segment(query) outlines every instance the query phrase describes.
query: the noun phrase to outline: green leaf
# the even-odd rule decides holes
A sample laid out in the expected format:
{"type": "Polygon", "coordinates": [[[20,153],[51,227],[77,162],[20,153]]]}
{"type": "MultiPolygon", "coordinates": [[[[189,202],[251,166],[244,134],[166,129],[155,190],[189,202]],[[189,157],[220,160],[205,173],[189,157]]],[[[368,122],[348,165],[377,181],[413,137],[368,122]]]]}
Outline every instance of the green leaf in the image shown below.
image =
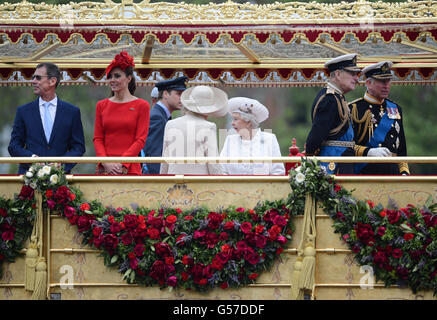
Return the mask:
{"type": "Polygon", "coordinates": [[[115,263],[118,259],[118,255],[114,255],[111,259],[111,264],[115,263]]]}

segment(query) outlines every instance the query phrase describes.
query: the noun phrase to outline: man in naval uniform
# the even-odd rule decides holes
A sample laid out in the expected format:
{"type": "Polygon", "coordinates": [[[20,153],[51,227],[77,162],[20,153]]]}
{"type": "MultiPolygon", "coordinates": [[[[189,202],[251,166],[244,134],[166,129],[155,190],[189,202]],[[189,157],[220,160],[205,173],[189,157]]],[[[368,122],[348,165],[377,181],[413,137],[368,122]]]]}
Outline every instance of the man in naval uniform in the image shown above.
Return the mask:
{"type": "MultiPolygon", "coordinates": [[[[385,61],[370,65],[362,70],[366,78],[366,85],[367,89],[364,97],[356,100],[350,103],[351,111],[353,119],[355,142],[366,147],[360,149],[356,156],[378,156],[382,157],[399,156],[407,156],[407,150],[402,119],[402,111],[400,107],[388,98],[392,76],[391,70],[392,62],[388,61],[385,61]],[[375,152],[370,152],[371,148],[380,148],[375,152]]],[[[409,175],[408,163],[358,163],[354,165],[354,170],[356,174],[376,175],[399,175],[397,174],[409,175]]]]}
{"type": "MultiPolygon", "coordinates": [[[[326,85],[317,95],[313,103],[312,110],[312,128],[308,135],[306,142],[306,156],[316,155],[321,156],[354,156],[355,152],[354,138],[350,111],[346,100],[344,94],[354,90],[358,80],[358,75],[361,70],[356,64],[357,54],[348,54],[329,60],[325,64],[329,74],[329,79],[326,85]]],[[[328,173],[333,174],[353,174],[353,163],[320,163],[326,168],[328,173]]]]}

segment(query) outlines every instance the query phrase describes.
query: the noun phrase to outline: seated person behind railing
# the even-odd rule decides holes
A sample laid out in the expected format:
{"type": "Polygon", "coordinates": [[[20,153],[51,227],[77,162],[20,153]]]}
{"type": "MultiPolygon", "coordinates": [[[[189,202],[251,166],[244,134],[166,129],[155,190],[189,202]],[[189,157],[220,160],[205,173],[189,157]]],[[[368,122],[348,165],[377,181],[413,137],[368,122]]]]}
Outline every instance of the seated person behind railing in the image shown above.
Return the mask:
{"type": "MultiPolygon", "coordinates": [[[[216,127],[215,123],[207,121],[207,117],[222,117],[227,114],[228,110],[227,104],[228,100],[227,94],[223,91],[217,88],[205,86],[198,86],[187,89],[183,92],[181,97],[183,116],[176,119],[168,121],[165,127],[162,157],[218,157],[217,136],[216,127]]],[[[195,163],[185,164],[171,163],[171,160],[166,163],[161,163],[160,174],[185,174],[208,175],[222,175],[220,164],[216,163],[195,163]]]]}
{"type": "MultiPolygon", "coordinates": [[[[268,109],[257,100],[244,97],[236,97],[229,100],[228,104],[230,112],[232,116],[232,127],[238,133],[229,135],[227,137],[220,155],[222,157],[281,157],[279,145],[275,135],[267,132],[262,132],[259,128],[259,124],[267,119],[269,115],[268,109]]],[[[285,175],[285,169],[283,163],[273,163],[269,160],[262,163],[236,163],[222,164],[224,174],[233,175],[285,175]]]]}
{"type": "MultiPolygon", "coordinates": [[[[133,96],[136,88],[135,79],[133,72],[134,63],[132,58],[125,52],[120,52],[106,69],[107,80],[112,92],[112,97],[99,101],[96,106],[94,141],[96,156],[101,157],[136,157],[144,145],[146,140],[149,124],[149,105],[147,101],[133,96]]],[[[96,170],[96,174],[104,174],[113,175],[128,174],[141,175],[141,163],[98,163],[96,170]]]]}

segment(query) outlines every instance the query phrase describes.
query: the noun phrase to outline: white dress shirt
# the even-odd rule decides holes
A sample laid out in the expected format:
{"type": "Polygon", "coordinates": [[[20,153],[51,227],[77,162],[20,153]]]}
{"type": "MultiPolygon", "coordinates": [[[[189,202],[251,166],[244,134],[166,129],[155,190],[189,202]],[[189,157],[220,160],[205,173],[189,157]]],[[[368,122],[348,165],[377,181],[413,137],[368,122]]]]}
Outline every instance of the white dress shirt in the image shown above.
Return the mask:
{"type": "MultiPolygon", "coordinates": [[[[250,140],[243,140],[239,134],[232,134],[227,137],[220,155],[222,157],[281,157],[279,145],[276,137],[273,133],[262,132],[259,128],[254,137],[250,140]]],[[[224,174],[231,175],[285,175],[285,168],[283,163],[273,163],[267,161],[263,163],[232,163],[222,164],[222,169],[224,174]]]]}
{"type": "MultiPolygon", "coordinates": [[[[49,111],[51,118],[53,122],[53,124],[55,119],[57,107],[57,102],[58,100],[56,95],[55,98],[52,100],[48,102],[49,103],[49,111]]],[[[47,103],[46,101],[44,101],[40,96],[39,101],[39,107],[41,119],[43,125],[45,131],[44,116],[45,110],[44,103],[47,103]]]]}

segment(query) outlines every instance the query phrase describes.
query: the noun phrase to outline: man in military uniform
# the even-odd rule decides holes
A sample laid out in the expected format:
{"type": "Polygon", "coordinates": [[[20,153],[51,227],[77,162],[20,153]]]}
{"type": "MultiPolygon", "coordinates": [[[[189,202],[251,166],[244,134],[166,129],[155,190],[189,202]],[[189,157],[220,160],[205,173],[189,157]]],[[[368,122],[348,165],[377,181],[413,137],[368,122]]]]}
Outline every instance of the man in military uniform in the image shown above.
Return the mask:
{"type": "MultiPolygon", "coordinates": [[[[388,99],[392,75],[391,70],[392,62],[388,61],[383,61],[369,66],[363,69],[366,80],[367,90],[364,97],[350,103],[351,110],[354,124],[354,139],[357,144],[364,145],[357,154],[359,156],[379,156],[383,157],[392,156],[407,156],[407,150],[402,119],[402,111],[399,105],[388,99]],[[372,148],[379,148],[376,152],[368,151],[372,148]]],[[[354,167],[355,174],[380,175],[395,175],[400,174],[409,175],[408,163],[357,163],[354,167]]]]}
{"type": "MultiPolygon", "coordinates": [[[[155,86],[158,90],[158,101],[151,110],[150,115],[150,121],[148,134],[146,143],[141,153],[141,156],[150,157],[162,157],[164,131],[167,121],[171,119],[172,112],[181,109],[181,94],[186,88],[187,77],[183,76],[174,79],[158,82],[155,86]]],[[[146,163],[148,164],[143,164],[142,169],[143,174],[160,174],[160,163],[146,163]]]]}
{"type": "MultiPolygon", "coordinates": [[[[306,155],[331,156],[354,156],[354,138],[351,117],[349,107],[344,95],[348,92],[354,90],[358,80],[358,75],[361,70],[356,64],[357,54],[348,54],[332,59],[325,63],[325,68],[327,68],[329,73],[329,79],[325,87],[317,95],[313,103],[312,110],[312,127],[307,138],[306,145],[306,155]]],[[[322,163],[329,173],[353,174],[353,163],[332,163],[322,163]]]]}

